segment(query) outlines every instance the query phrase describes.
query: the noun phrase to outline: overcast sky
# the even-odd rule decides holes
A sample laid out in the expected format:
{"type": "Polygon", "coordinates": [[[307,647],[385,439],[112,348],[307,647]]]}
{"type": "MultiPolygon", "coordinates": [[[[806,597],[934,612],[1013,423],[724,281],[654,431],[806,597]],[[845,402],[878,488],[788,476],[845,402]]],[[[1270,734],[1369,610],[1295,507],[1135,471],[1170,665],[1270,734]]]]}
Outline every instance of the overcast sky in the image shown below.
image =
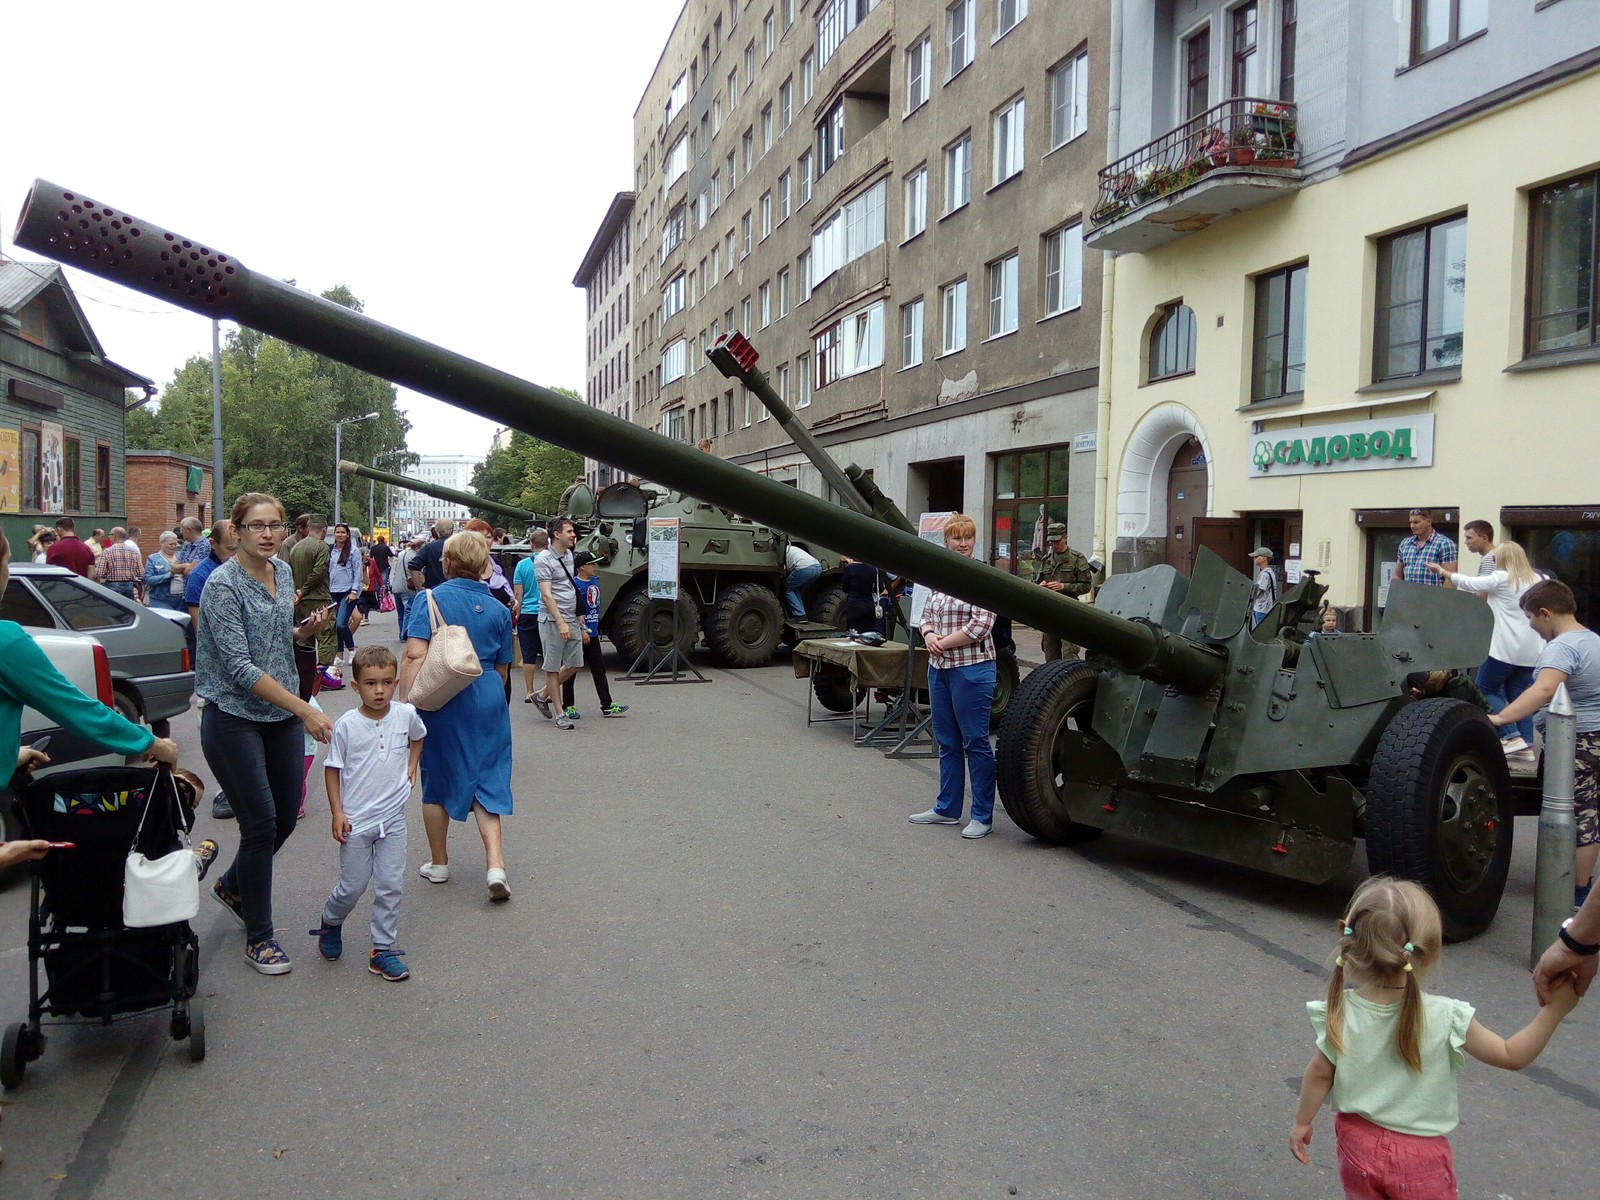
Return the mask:
{"type": "MultiPolygon", "coordinates": [[[[289,0],[268,6],[184,2],[98,18],[37,3],[9,5],[4,22],[7,117],[0,141],[0,252],[29,261],[11,240],[31,180],[39,176],[232,254],[252,269],[317,292],[346,283],[379,320],[546,386],[584,387],[583,294],[570,282],[614,194],[632,188],[632,115],[681,7],[680,0],[603,0],[599,3],[387,5],[289,0]]],[[[68,277],[109,358],[165,386],[187,357],[210,353],[210,321],[72,270],[68,277]]],[[[486,453],[493,425],[404,390],[399,403],[412,421],[411,448],[420,453],[486,453]]]]}

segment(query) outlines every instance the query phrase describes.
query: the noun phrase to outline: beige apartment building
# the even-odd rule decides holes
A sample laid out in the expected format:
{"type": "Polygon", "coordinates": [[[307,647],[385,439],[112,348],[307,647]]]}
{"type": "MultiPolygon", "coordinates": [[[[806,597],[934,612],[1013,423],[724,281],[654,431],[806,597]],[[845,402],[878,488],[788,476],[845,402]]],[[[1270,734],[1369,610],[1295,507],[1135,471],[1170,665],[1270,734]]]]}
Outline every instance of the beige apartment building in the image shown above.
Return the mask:
{"type": "Polygon", "coordinates": [[[825,495],[827,486],[759,403],[708,365],[704,352],[729,329],[746,333],[778,391],[838,460],[859,462],[907,512],[965,510],[979,521],[982,555],[1004,569],[1027,572],[1048,520],[1066,520],[1074,543],[1088,548],[1094,527],[1101,254],[1082,247],[1104,149],[1108,6],[997,0],[687,0],[636,111],[629,419],[810,492],[825,495]]]}
{"type": "MultiPolygon", "coordinates": [[[[586,361],[584,400],[590,406],[626,420],[629,416],[630,378],[632,367],[632,213],[636,194],[625,190],[615,196],[577,270],[572,285],[585,290],[585,317],[586,361]]],[[[584,479],[597,490],[618,477],[611,466],[586,457],[584,479]]]]}

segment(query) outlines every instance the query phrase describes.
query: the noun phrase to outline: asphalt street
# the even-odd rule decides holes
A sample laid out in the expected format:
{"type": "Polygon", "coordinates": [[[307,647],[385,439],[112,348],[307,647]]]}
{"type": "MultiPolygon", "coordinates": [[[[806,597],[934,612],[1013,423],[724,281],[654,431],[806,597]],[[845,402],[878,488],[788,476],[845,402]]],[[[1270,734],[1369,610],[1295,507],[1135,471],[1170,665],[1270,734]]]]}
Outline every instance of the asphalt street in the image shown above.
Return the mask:
{"type": "MultiPolygon", "coordinates": [[[[1313,1197],[1339,1194],[1330,1115],[1320,1118],[1311,1169],[1293,1162],[1286,1141],[1298,1079],[1313,1045],[1303,1003],[1323,994],[1335,920],[1360,870],[1322,888],[1286,883],[1110,837],[1070,851],[1031,841],[998,812],[994,835],[975,843],[904,819],[932,802],[937,764],[852,747],[847,723],[806,727],[806,685],[782,660],[765,670],[707,673],[710,683],[613,687],[629,717],[601,721],[586,675],[577,690],[586,717],[569,733],[542,720],[515,683],[517,813],[505,827],[513,900],[489,905],[475,830],[452,827],[452,879],[433,886],[415,875],[427,853],[415,804],[400,938],[414,977],[391,985],[366,972],[366,901],[346,925],[346,959],[325,964],[307,934],[338,871],[317,765],[306,819],[277,858],[276,921],[295,970],[271,979],[248,968],[238,925],[207,898],[198,919],[210,1056],[194,1065],[159,1015],[102,1028],[58,1029],[2,1112],[0,1194],[6,1200],[171,1197],[441,1197],[1313,1197]]],[[[1462,1123],[1453,1138],[1463,1197],[1571,1197],[1592,1191],[1600,1110],[1594,999],[1568,1019],[1535,1069],[1508,1075],[1470,1061],[1461,1078],[1462,1123]]],[[[1447,951],[1434,990],[1472,1001],[1489,1027],[1510,1034],[1535,1011],[1527,970],[1535,822],[1522,819],[1506,902],[1489,934],[1447,951]]],[[[0,1023],[26,1015],[25,887],[0,893],[0,1023]]],[[[188,767],[208,778],[193,712],[173,725],[188,767]]],[[[199,826],[231,855],[237,832],[205,814],[199,826]]],[[[349,691],[330,697],[335,713],[355,704],[349,691]]]]}

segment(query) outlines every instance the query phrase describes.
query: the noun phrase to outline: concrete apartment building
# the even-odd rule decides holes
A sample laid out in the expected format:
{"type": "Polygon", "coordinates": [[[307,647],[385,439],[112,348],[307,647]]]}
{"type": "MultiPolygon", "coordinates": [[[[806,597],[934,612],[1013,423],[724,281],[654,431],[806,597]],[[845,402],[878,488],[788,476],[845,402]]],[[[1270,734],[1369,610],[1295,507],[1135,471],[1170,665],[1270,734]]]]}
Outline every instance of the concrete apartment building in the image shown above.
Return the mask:
{"type": "MultiPolygon", "coordinates": [[[[440,518],[463,522],[471,518],[471,512],[459,504],[411,490],[397,490],[393,501],[396,526],[422,530],[440,518]]],[[[420,481],[460,491],[471,491],[471,475],[484,460],[483,456],[465,455],[424,455],[405,473],[420,481]]]]}
{"type": "MultiPolygon", "coordinates": [[[[584,398],[588,405],[625,420],[629,417],[632,368],[632,217],[635,193],[626,191],[616,194],[573,279],[573,285],[585,291],[586,368],[584,398]]],[[[619,477],[611,465],[586,457],[583,478],[597,491],[619,477]]]]}
{"type": "Polygon", "coordinates": [[[1195,546],[1210,545],[1239,567],[1257,542],[1272,547],[1291,572],[1313,567],[1366,628],[1380,615],[1410,508],[1433,508],[1438,528],[1455,538],[1467,520],[1485,519],[1576,590],[1586,620],[1600,615],[1600,499],[1586,455],[1561,452],[1562,431],[1587,429],[1600,376],[1595,228],[1600,227],[1600,142],[1589,115],[1600,110],[1600,9],[1563,0],[1347,0],[1314,6],[1289,0],[1122,0],[1114,143],[1087,242],[1116,253],[1108,268],[1115,301],[1101,363],[1112,408],[1103,450],[1111,481],[1103,528],[1118,570],[1163,560],[1187,571],[1195,546]]]}
{"type": "Polygon", "coordinates": [[[1006,0],[688,0],[636,109],[631,420],[810,492],[826,495],[826,486],[760,404],[708,366],[703,352],[730,328],[747,334],[773,384],[837,459],[860,463],[906,511],[966,510],[978,520],[982,555],[1003,569],[1027,571],[1047,520],[1066,520],[1074,542],[1087,548],[1094,529],[1101,255],[1083,250],[1082,237],[1104,151],[1108,7],[1006,0]]]}

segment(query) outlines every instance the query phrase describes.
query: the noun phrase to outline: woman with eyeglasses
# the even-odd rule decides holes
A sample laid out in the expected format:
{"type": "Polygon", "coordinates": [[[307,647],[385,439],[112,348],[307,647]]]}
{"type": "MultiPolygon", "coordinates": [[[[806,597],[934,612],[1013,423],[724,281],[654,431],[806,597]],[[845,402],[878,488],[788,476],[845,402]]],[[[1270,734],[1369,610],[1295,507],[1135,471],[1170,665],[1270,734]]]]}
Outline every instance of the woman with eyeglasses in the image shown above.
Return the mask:
{"type": "Polygon", "coordinates": [[[246,492],[236,500],[231,514],[241,536],[236,556],[211,572],[203,592],[197,643],[196,690],[207,702],[201,714],[202,746],[206,760],[239,820],[240,842],[235,859],[211,890],[213,895],[246,929],[246,960],[260,973],[277,976],[292,969],[289,958],[275,938],[272,910],[273,856],[294,830],[303,790],[303,734],[326,744],[332,727],[328,717],[299,697],[293,643],[313,641],[334,616],[331,606],[316,611],[297,626],[294,620],[294,586],[291,566],[275,556],[286,531],[284,507],[274,496],[246,492]]]}

